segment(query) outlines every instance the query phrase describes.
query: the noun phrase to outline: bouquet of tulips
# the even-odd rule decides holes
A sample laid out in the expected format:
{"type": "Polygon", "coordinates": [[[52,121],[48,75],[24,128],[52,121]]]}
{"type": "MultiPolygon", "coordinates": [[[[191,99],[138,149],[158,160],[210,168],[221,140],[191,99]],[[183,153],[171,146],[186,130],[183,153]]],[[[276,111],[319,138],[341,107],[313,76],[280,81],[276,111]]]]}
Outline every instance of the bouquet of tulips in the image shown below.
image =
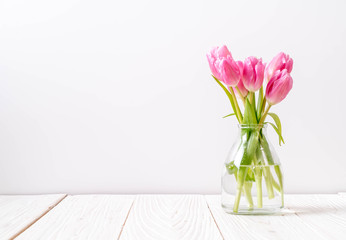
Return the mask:
{"type": "MultiPolygon", "coordinates": [[[[282,174],[279,167],[275,167],[275,171],[278,179],[278,183],[272,182],[268,168],[262,167],[254,168],[254,171],[250,171],[248,166],[264,166],[263,160],[257,154],[259,150],[263,151],[269,165],[274,165],[272,156],[268,145],[268,141],[262,133],[262,127],[265,122],[268,115],[275,121],[269,123],[279,136],[279,144],[284,143],[282,135],[281,122],[279,118],[275,113],[269,112],[270,108],[279,103],[287,96],[293,85],[293,81],[290,74],[293,66],[293,60],[286,54],[282,52],[277,55],[267,64],[263,63],[261,58],[249,57],[242,61],[235,61],[226,46],[212,48],[207,57],[213,78],[224,91],[229,99],[234,112],[224,117],[235,116],[240,124],[259,126],[258,129],[245,129],[241,131],[241,151],[238,163],[231,162],[226,164],[226,168],[230,174],[234,174],[237,182],[237,190],[233,207],[233,212],[237,212],[242,191],[247,195],[252,194],[245,183],[249,179],[256,183],[257,191],[258,208],[262,208],[262,174],[266,182],[268,198],[273,198],[273,186],[277,191],[281,193],[283,207],[283,193],[282,174]],[[242,102],[244,111],[242,112],[237,99],[242,102]]],[[[246,196],[251,206],[252,202],[251,196],[246,196]]]]}

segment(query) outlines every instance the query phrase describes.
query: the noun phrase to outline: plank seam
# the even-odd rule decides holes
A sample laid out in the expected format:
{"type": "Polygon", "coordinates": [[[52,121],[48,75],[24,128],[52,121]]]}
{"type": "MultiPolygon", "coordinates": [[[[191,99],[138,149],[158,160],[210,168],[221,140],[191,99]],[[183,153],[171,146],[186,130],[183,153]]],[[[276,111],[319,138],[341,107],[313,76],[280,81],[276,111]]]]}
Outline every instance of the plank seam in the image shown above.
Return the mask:
{"type": "Polygon", "coordinates": [[[217,229],[218,229],[221,236],[223,240],[225,240],[225,239],[217,223],[215,218],[209,205],[207,200],[206,200],[205,196],[203,196],[205,200],[206,204],[213,219],[215,224],[216,224],[217,229]]]}
{"type": "Polygon", "coordinates": [[[130,207],[125,219],[120,231],[119,235],[117,239],[118,240],[120,239],[122,233],[128,218],[131,211],[133,207],[134,203],[137,198],[138,197],[135,197],[130,207]]]}
{"type": "Polygon", "coordinates": [[[16,238],[21,234],[28,229],[39,220],[43,217],[54,208],[64,200],[68,195],[66,193],[65,196],[64,196],[54,204],[48,207],[48,209],[42,213],[39,217],[35,219],[21,230],[17,233],[13,235],[10,239],[11,240],[15,239],[16,238]]]}

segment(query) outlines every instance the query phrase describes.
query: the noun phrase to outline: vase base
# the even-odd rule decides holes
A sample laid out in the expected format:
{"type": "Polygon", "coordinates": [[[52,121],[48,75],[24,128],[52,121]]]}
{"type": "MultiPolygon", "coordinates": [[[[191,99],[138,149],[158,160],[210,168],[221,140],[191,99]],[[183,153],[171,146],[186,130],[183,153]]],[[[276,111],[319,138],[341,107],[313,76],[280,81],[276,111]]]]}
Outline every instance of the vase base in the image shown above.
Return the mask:
{"type": "Polygon", "coordinates": [[[247,208],[239,208],[237,212],[234,212],[233,210],[233,206],[229,206],[222,204],[221,206],[226,213],[234,215],[282,215],[284,214],[282,210],[284,209],[283,207],[271,206],[267,206],[264,208],[255,208],[251,209],[247,208]]]}

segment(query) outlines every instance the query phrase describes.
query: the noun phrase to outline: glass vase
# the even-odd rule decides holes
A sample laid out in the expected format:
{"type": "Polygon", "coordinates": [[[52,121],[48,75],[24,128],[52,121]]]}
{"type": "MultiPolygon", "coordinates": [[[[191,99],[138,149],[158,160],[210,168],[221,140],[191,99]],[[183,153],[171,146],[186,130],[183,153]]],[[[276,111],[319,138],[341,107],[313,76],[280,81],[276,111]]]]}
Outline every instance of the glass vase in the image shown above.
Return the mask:
{"type": "Polygon", "coordinates": [[[262,125],[256,124],[252,125],[238,124],[238,135],[225,161],[222,178],[222,207],[228,213],[246,215],[262,215],[279,213],[284,206],[284,198],[283,175],[279,159],[273,147],[268,139],[266,129],[266,124],[262,125]]]}

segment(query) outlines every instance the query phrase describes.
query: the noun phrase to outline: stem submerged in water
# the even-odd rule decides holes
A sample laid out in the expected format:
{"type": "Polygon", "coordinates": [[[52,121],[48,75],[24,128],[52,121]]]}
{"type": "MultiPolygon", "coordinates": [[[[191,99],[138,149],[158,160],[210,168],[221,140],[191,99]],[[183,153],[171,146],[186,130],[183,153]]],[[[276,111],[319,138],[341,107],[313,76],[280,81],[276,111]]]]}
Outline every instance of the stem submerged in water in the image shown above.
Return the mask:
{"type": "Polygon", "coordinates": [[[239,210],[239,206],[242,194],[243,192],[248,204],[248,209],[254,209],[253,199],[251,192],[253,182],[256,182],[257,204],[257,208],[263,208],[263,196],[262,179],[263,177],[266,185],[268,199],[272,199],[275,198],[274,188],[281,196],[282,207],[284,204],[283,179],[281,170],[279,165],[276,165],[272,154],[270,146],[264,134],[259,130],[244,130],[242,133],[242,143],[238,150],[238,159],[241,160],[236,173],[237,190],[233,207],[233,212],[237,213],[239,210]],[[277,178],[273,176],[272,167],[275,171],[277,178]]]}
{"type": "Polygon", "coordinates": [[[251,181],[247,181],[244,183],[244,187],[245,195],[249,204],[249,209],[253,209],[253,201],[251,191],[252,186],[252,182],[251,181]]]}
{"type": "Polygon", "coordinates": [[[262,190],[262,176],[260,175],[261,176],[256,176],[255,179],[256,183],[257,197],[257,206],[258,208],[262,208],[263,207],[262,190]]]}
{"type": "Polygon", "coordinates": [[[256,185],[257,195],[257,206],[258,208],[262,208],[263,207],[262,190],[262,173],[263,171],[261,165],[263,161],[263,158],[260,147],[260,144],[257,146],[256,155],[254,159],[255,168],[254,169],[256,185]]]}
{"type": "Polygon", "coordinates": [[[241,195],[241,194],[245,180],[248,167],[240,167],[238,171],[237,180],[237,190],[234,204],[233,208],[233,212],[238,212],[241,195]]]}
{"type": "Polygon", "coordinates": [[[275,171],[278,177],[279,182],[280,186],[280,190],[281,196],[282,208],[284,205],[284,199],[283,184],[283,180],[282,173],[280,167],[276,165],[277,166],[274,166],[275,171]]]}
{"type": "Polygon", "coordinates": [[[273,187],[272,180],[272,176],[270,172],[270,168],[269,166],[265,166],[264,169],[264,175],[267,191],[268,197],[269,199],[273,199],[275,197],[273,187]]]}
{"type": "Polygon", "coordinates": [[[243,188],[244,183],[247,175],[248,167],[252,162],[255,156],[256,150],[258,146],[259,131],[253,131],[253,132],[246,130],[248,131],[244,131],[244,136],[246,133],[248,140],[243,143],[244,149],[245,147],[244,152],[241,160],[237,178],[237,191],[233,209],[234,212],[238,212],[239,204],[241,195],[240,193],[243,188]]]}

